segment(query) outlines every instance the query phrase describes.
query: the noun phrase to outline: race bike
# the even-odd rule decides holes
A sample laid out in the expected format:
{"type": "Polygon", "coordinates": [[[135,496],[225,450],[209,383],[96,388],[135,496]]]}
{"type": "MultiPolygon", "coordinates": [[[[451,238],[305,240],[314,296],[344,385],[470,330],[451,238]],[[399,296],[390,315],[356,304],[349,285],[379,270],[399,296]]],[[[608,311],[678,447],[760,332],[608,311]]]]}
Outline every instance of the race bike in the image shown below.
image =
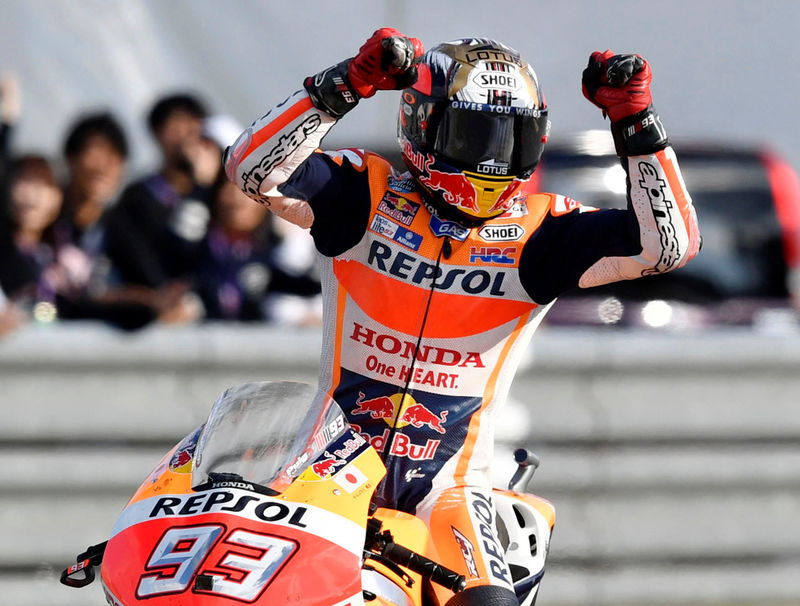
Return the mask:
{"type": "MultiPolygon", "coordinates": [[[[430,583],[437,583],[456,593],[464,589],[465,577],[436,563],[428,528],[419,518],[404,512],[376,507],[370,500],[386,470],[377,451],[351,427],[335,400],[306,384],[290,382],[260,382],[233,386],[219,397],[206,422],[179,442],[161,461],[125,506],[106,542],[88,548],[61,576],[61,583],[79,588],[93,582],[98,565],[106,601],[113,606],[136,604],[218,606],[291,604],[297,606],[425,606],[432,603],[430,583]]],[[[521,606],[533,605],[544,568],[555,511],[546,500],[516,491],[524,489],[539,461],[522,448],[515,454],[519,465],[508,490],[493,490],[499,532],[521,606]]],[[[460,545],[468,570],[471,553],[467,545],[460,545]]]]}

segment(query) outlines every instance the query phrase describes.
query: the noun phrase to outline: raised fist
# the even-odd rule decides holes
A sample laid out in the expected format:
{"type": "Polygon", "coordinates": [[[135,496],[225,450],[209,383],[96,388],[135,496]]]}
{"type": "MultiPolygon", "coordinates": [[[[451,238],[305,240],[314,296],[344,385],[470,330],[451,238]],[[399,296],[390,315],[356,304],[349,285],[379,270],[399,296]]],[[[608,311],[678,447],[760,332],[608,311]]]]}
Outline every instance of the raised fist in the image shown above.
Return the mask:
{"type": "Polygon", "coordinates": [[[602,53],[598,51],[592,52],[587,66],[582,75],[582,90],[585,97],[602,110],[604,116],[608,115],[612,122],[617,122],[647,109],[652,103],[650,88],[652,73],[648,62],[639,55],[633,54],[615,55],[610,49],[602,53]]]}
{"type": "Polygon", "coordinates": [[[348,68],[348,78],[353,89],[361,98],[370,97],[378,90],[397,90],[406,88],[416,82],[417,76],[416,65],[420,60],[424,52],[423,44],[419,39],[406,37],[394,28],[383,28],[374,32],[351,61],[348,68]]]}

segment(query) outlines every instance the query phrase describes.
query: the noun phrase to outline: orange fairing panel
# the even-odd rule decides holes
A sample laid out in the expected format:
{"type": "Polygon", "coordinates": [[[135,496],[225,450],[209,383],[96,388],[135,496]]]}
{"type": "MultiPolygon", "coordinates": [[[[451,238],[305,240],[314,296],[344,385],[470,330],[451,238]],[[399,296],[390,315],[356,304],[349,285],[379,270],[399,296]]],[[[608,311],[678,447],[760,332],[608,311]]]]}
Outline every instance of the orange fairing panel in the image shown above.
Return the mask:
{"type": "Polygon", "coordinates": [[[284,602],[289,595],[302,604],[326,606],[354,595],[360,589],[360,553],[364,538],[363,527],[317,507],[237,489],[215,489],[199,493],[152,497],[129,507],[120,519],[106,548],[102,570],[103,585],[120,602],[130,604],[145,600],[154,606],[190,603],[198,606],[232,604],[231,600],[253,604],[275,604],[284,602]]]}

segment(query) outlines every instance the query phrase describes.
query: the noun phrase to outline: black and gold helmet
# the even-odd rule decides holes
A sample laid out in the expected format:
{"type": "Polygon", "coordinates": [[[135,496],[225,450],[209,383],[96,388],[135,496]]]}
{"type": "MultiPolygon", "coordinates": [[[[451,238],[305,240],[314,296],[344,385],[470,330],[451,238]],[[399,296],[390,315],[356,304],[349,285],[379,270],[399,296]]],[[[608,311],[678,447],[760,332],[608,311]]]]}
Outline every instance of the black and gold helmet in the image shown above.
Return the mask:
{"type": "Polygon", "coordinates": [[[534,71],[518,52],[495,41],[479,38],[468,38],[438,45],[426,53],[418,67],[419,78],[412,87],[403,91],[399,114],[398,135],[403,157],[411,173],[434,201],[472,223],[479,222],[499,215],[509,208],[518,190],[530,178],[540,159],[549,130],[546,104],[534,71]]]}

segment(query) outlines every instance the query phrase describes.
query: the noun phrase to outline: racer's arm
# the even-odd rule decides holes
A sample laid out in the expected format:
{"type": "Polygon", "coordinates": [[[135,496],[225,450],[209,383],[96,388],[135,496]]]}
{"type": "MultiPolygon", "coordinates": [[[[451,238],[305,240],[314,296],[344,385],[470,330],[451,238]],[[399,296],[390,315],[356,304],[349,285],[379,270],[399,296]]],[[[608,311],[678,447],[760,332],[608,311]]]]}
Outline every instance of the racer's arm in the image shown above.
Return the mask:
{"type": "Polygon", "coordinates": [[[670,271],[682,266],[697,254],[700,246],[700,236],[694,208],[663,126],[652,105],[649,85],[652,77],[649,64],[637,55],[617,55],[594,52],[583,75],[583,93],[609,116],[616,149],[627,175],[628,210],[606,210],[587,212],[580,208],[562,214],[555,207],[523,249],[520,264],[521,277],[526,288],[535,301],[545,304],[566,290],[576,287],[584,288],[670,271]]]}
{"type": "Polygon", "coordinates": [[[403,89],[417,80],[416,65],[424,50],[419,40],[406,37],[391,28],[384,28],[376,31],[355,56],[305,79],[303,88],[250,125],[226,152],[225,165],[228,177],[253,199],[269,206],[272,211],[290,221],[304,227],[311,227],[318,245],[325,232],[334,233],[334,224],[349,214],[364,215],[348,205],[368,204],[358,189],[367,186],[366,179],[359,179],[351,163],[340,157],[336,160],[317,152],[321,140],[339,119],[356,106],[360,98],[371,97],[378,90],[403,89]]]}

